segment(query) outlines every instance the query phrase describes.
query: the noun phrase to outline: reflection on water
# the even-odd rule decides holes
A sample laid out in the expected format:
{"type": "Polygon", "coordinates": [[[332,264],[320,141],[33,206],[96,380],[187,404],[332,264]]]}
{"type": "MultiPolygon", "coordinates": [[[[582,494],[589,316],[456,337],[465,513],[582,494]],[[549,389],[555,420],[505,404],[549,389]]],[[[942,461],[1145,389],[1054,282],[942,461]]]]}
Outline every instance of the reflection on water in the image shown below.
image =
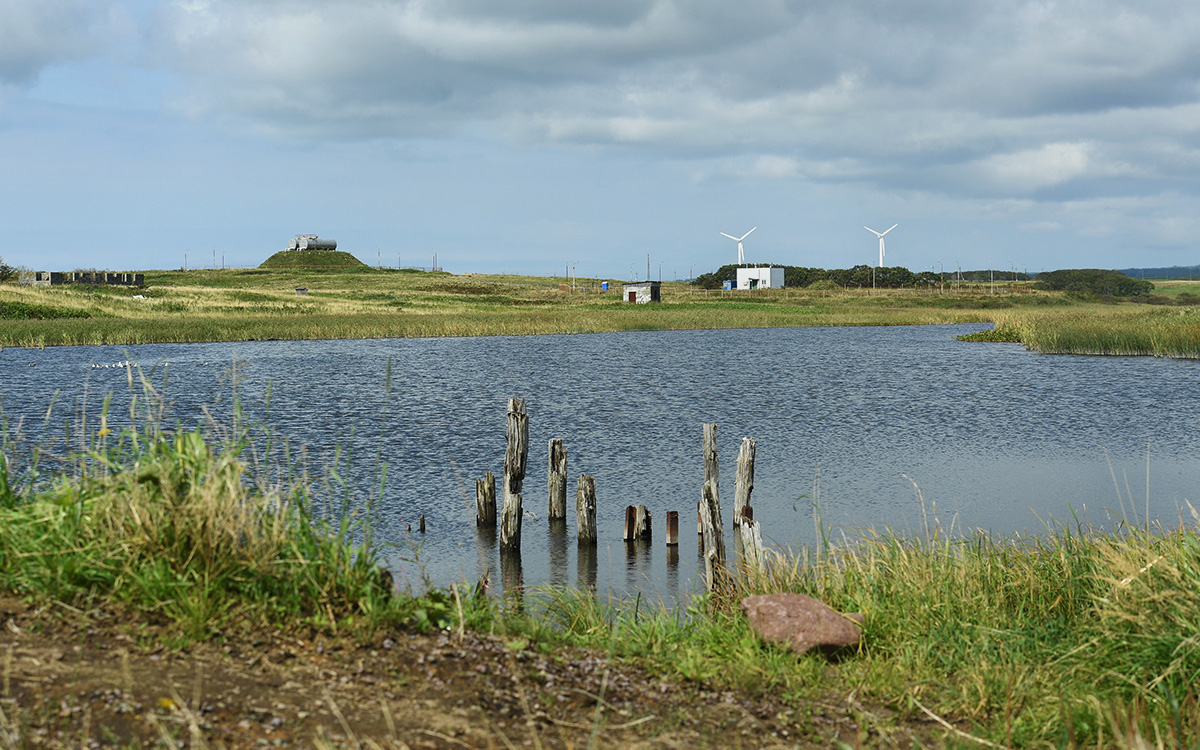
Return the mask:
{"type": "Polygon", "coordinates": [[[500,562],[501,578],[505,600],[510,607],[517,610],[523,609],[524,585],[521,548],[503,549],[500,552],[500,562]]]}
{"type": "Polygon", "coordinates": [[[666,547],[666,586],[668,591],[674,596],[678,596],[679,592],[679,544],[673,544],[666,547]]]}
{"type": "Polygon", "coordinates": [[[577,582],[580,587],[585,587],[595,591],[597,587],[598,566],[597,561],[597,545],[593,542],[580,542],[577,548],[577,582]]]}
{"type": "MultiPolygon", "coordinates": [[[[1200,361],[1043,356],[1012,345],[967,344],[954,337],[979,326],[694,331],[470,339],[271,342],[0,350],[0,407],[10,426],[20,424],[23,435],[10,458],[51,435],[61,443],[64,427],[81,413],[98,414],[104,395],[113,393],[108,426],[120,430],[132,395],[121,370],[92,370],[91,362],[138,361],[169,403],[168,423],[205,424],[205,407],[218,421],[232,419],[232,362],[237,361],[238,394],[246,421],[264,423],[302,459],[318,484],[337,454],[355,508],[376,499],[375,539],[392,544],[383,557],[400,581],[420,586],[423,574],[439,585],[490,578],[494,589],[573,581],[600,591],[689,591],[704,565],[698,551],[666,548],[663,535],[621,551],[624,506],[644,504],[656,518],[680,512],[680,545],[691,545],[691,520],[702,479],[701,424],[716,422],[728,510],[738,446],[744,435],[758,440],[753,505],[768,545],[792,547],[816,542],[812,506],[819,499],[823,519],[835,537],[862,527],[916,529],[923,523],[913,481],[944,523],[1003,534],[1042,527],[1038,518],[1067,518],[1074,512],[1099,525],[1135,499],[1138,517],[1144,512],[1147,460],[1150,467],[1150,515],[1171,522],[1200,484],[1200,361]],[[506,403],[509,397],[526,397],[530,416],[528,487],[546,487],[548,463],[538,447],[560,437],[569,453],[569,472],[596,477],[599,546],[578,545],[574,518],[555,524],[527,519],[521,555],[501,557],[494,529],[475,529],[472,481],[503,468],[506,403]],[[407,532],[423,513],[429,526],[417,550],[407,532]],[[378,478],[385,464],[388,480],[379,498],[378,478]],[[811,491],[819,471],[821,497],[811,491]],[[392,389],[384,387],[391,362],[392,389]]],[[[733,551],[731,512],[726,510],[726,540],[733,551]]],[[[529,506],[541,505],[540,492],[530,491],[529,506]]]]}
{"type": "Polygon", "coordinates": [[[569,556],[567,550],[568,535],[566,519],[549,519],[548,547],[549,559],[549,584],[554,585],[569,585],[568,569],[569,565],[569,556]]]}
{"type": "Polygon", "coordinates": [[[648,572],[652,570],[653,546],[650,540],[639,539],[631,541],[624,542],[626,558],[625,573],[625,589],[631,591],[647,589],[653,582],[648,579],[648,572]]]}

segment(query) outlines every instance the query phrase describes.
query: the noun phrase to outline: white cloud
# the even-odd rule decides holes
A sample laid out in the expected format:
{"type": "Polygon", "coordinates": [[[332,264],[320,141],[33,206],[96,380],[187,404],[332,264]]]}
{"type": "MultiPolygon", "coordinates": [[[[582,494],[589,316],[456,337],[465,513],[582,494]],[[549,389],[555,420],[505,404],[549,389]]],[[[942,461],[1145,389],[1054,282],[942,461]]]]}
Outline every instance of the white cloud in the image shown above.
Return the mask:
{"type": "Polygon", "coordinates": [[[1091,145],[1084,143],[1050,143],[1039,148],[990,156],[976,163],[981,177],[1002,188],[1018,192],[1028,192],[1055,185],[1085,176],[1088,172],[1091,164],[1091,145]]]}
{"type": "Polygon", "coordinates": [[[1062,231],[1063,227],[1060,222],[1049,220],[1042,220],[1025,223],[1018,226],[1019,231],[1032,234],[1038,234],[1062,231]]]}

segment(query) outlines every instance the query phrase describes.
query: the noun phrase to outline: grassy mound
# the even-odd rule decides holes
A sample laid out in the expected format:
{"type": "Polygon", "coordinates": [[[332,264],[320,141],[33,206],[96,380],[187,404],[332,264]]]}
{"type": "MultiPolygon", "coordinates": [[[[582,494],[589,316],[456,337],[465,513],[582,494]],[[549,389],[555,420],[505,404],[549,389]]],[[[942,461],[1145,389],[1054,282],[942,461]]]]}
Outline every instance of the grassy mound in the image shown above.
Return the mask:
{"type": "Polygon", "coordinates": [[[298,269],[311,270],[369,268],[365,264],[350,254],[342,251],[302,250],[294,251],[284,250],[274,254],[260,265],[259,269],[298,269]]]}

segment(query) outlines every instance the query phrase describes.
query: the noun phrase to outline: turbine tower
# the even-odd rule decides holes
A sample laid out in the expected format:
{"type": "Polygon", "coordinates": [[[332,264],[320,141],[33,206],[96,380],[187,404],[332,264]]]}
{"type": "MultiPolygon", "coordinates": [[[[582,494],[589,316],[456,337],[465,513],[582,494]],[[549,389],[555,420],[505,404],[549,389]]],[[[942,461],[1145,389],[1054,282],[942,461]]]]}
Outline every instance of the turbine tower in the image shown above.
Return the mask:
{"type": "Polygon", "coordinates": [[[738,243],[737,249],[738,253],[738,264],[740,265],[745,263],[744,258],[743,240],[751,234],[758,227],[754,227],[739,238],[722,232],[720,234],[738,243]]]}
{"type": "Polygon", "coordinates": [[[885,251],[884,239],[883,239],[886,234],[896,228],[899,224],[894,224],[893,226],[881,233],[864,226],[864,228],[876,235],[879,239],[879,268],[883,267],[885,251]]]}

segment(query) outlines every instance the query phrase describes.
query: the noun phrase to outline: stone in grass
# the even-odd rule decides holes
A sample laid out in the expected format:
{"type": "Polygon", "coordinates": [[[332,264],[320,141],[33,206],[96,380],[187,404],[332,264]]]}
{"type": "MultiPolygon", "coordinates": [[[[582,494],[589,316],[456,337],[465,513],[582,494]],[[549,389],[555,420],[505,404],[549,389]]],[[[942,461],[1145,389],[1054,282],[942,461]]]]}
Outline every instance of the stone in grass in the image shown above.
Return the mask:
{"type": "Polygon", "coordinates": [[[790,649],[799,655],[815,648],[830,656],[861,641],[863,616],[857,613],[844,615],[812,597],[793,593],[750,596],[742,600],[741,607],[753,629],[764,641],[790,649]]]}

